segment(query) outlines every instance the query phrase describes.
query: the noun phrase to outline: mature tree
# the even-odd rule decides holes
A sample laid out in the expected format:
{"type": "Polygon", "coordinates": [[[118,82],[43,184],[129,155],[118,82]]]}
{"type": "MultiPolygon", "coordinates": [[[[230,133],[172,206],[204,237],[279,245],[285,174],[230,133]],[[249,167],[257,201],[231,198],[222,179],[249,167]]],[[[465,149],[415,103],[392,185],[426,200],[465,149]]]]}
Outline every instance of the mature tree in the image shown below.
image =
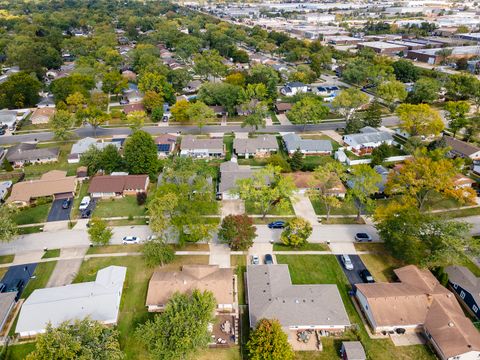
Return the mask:
{"type": "Polygon", "coordinates": [[[445,266],[461,263],[461,259],[465,256],[466,249],[476,256],[479,252],[478,242],[473,240],[469,234],[469,224],[444,219],[432,214],[420,213],[417,208],[404,207],[391,212],[386,216],[382,216],[377,223],[377,229],[386,246],[395,257],[407,263],[430,267],[445,266]]]}
{"type": "Polygon", "coordinates": [[[453,49],[451,48],[441,48],[435,52],[435,55],[439,57],[441,59],[439,63],[444,64],[447,60],[452,54],[453,53],[453,49]]]}
{"type": "Polygon", "coordinates": [[[129,126],[134,132],[141,129],[144,125],[145,121],[147,120],[147,116],[145,112],[143,111],[133,111],[126,116],[127,122],[129,126]]]}
{"type": "Polygon", "coordinates": [[[378,86],[377,91],[378,96],[384,99],[389,105],[391,110],[393,110],[395,106],[395,102],[400,102],[406,99],[407,95],[407,92],[404,84],[398,81],[395,80],[391,81],[382,83],[378,86]]]}
{"type": "Polygon", "coordinates": [[[124,162],[122,157],[119,152],[117,147],[113,144],[109,144],[101,151],[99,168],[103,170],[105,173],[109,174],[116,171],[121,171],[124,166],[124,162]]]}
{"type": "Polygon", "coordinates": [[[175,91],[179,92],[184,88],[186,87],[188,83],[192,80],[192,76],[188,71],[187,69],[179,68],[180,69],[171,70],[167,75],[167,79],[172,85],[175,91]]]}
{"type": "Polygon", "coordinates": [[[195,289],[191,295],[179,293],[175,293],[168,302],[163,312],[154,316],[153,320],[149,320],[137,328],[136,335],[139,342],[141,342],[153,359],[172,360],[178,360],[190,358],[200,349],[206,348],[211,340],[210,333],[208,329],[210,323],[214,321],[214,311],[216,306],[215,299],[212,293],[207,291],[203,293],[195,289]]]}
{"type": "Polygon", "coordinates": [[[480,132],[480,119],[478,116],[469,119],[465,127],[465,138],[468,142],[469,141],[473,138],[477,137],[480,132]]]}
{"type": "Polygon", "coordinates": [[[267,87],[268,97],[273,100],[277,98],[277,86],[280,82],[280,78],[278,72],[270,66],[262,65],[254,65],[250,70],[247,79],[247,83],[253,84],[264,83],[267,87]]]}
{"type": "Polygon", "coordinates": [[[413,82],[417,81],[419,75],[419,71],[417,67],[410,61],[403,59],[394,62],[392,65],[397,80],[406,83],[413,82]]]}
{"type": "Polygon", "coordinates": [[[199,75],[206,79],[210,76],[214,78],[218,78],[222,76],[226,73],[227,67],[223,63],[223,58],[219,54],[217,50],[207,50],[195,55],[193,60],[194,64],[194,71],[199,75]]]}
{"type": "Polygon", "coordinates": [[[26,360],[42,360],[46,359],[55,360],[72,360],[76,359],[95,360],[119,360],[124,359],[124,354],[122,353],[118,339],[119,335],[117,330],[87,318],[83,320],[67,321],[54,328],[51,323],[48,323],[45,332],[37,336],[35,344],[35,350],[26,356],[26,360]]]}
{"type": "Polygon", "coordinates": [[[18,231],[17,225],[13,217],[14,209],[10,208],[6,206],[2,206],[0,209],[0,222],[3,226],[0,226],[0,242],[9,242],[13,240],[16,236],[18,231]]]}
{"type": "Polygon", "coordinates": [[[357,210],[357,220],[360,220],[362,211],[371,211],[374,205],[374,203],[371,197],[374,193],[378,192],[378,185],[382,179],[381,175],[377,173],[374,169],[367,165],[361,164],[353,167],[349,181],[349,188],[347,194],[348,198],[353,202],[357,210]]]}
{"type": "Polygon", "coordinates": [[[411,105],[413,104],[401,104],[397,109],[397,113],[400,118],[400,127],[408,132],[412,136],[416,136],[418,135],[423,136],[438,135],[444,128],[444,124],[438,111],[425,104],[411,105]]]}
{"type": "Polygon", "coordinates": [[[155,91],[149,90],[147,91],[146,91],[143,99],[142,102],[147,112],[152,113],[152,112],[155,108],[159,108],[163,107],[164,101],[163,96],[155,91]]]}
{"type": "Polygon", "coordinates": [[[145,242],[142,251],[147,266],[149,267],[162,266],[166,264],[170,263],[174,260],[175,256],[175,252],[172,246],[169,245],[160,239],[153,239],[145,242]]]}
{"type": "Polygon", "coordinates": [[[292,109],[287,113],[287,117],[294,123],[301,124],[303,125],[304,132],[307,124],[317,124],[327,117],[329,113],[329,108],[324,105],[320,99],[311,97],[305,97],[293,105],[292,109]]]}
{"type": "Polygon", "coordinates": [[[180,122],[186,122],[189,120],[187,111],[189,107],[189,103],[186,99],[182,99],[178,101],[177,101],[170,109],[172,116],[173,119],[180,122]]]}
{"type": "Polygon", "coordinates": [[[293,154],[289,160],[289,163],[292,171],[299,171],[303,168],[304,164],[304,156],[300,149],[297,149],[293,154]]]}
{"type": "Polygon", "coordinates": [[[244,105],[249,108],[248,110],[249,114],[245,118],[241,125],[243,127],[250,126],[252,129],[253,134],[261,127],[266,127],[266,122],[265,118],[269,115],[268,114],[267,106],[262,102],[251,104],[251,103],[244,105]]]}
{"type": "Polygon", "coordinates": [[[95,81],[93,76],[74,73],[72,75],[54,80],[50,85],[50,89],[57,103],[60,101],[65,101],[68,96],[76,92],[80,92],[82,94],[86,97],[88,97],[89,93],[95,86],[95,81]]]}
{"type": "Polygon", "coordinates": [[[346,122],[345,129],[345,133],[348,134],[352,134],[359,133],[360,129],[362,129],[365,125],[363,119],[356,113],[354,113],[346,122]]]}
{"type": "Polygon", "coordinates": [[[112,229],[108,227],[106,221],[99,218],[94,218],[90,220],[90,225],[88,231],[89,237],[91,242],[96,245],[107,245],[111,239],[113,234],[112,229]]]}
{"type": "Polygon", "coordinates": [[[229,215],[224,218],[218,233],[218,238],[223,242],[228,244],[233,251],[246,251],[251,247],[256,236],[256,228],[253,224],[252,219],[245,214],[240,215],[229,215]]]}
{"type": "Polygon", "coordinates": [[[341,201],[331,191],[340,184],[345,177],[345,169],[343,165],[336,161],[330,161],[325,164],[316,168],[314,172],[315,183],[311,185],[316,189],[309,192],[311,196],[321,201],[325,208],[327,222],[329,219],[332,208],[337,208],[341,206],[341,201]]]}
{"type": "Polygon", "coordinates": [[[293,360],[295,356],[292,348],[288,340],[287,334],[283,330],[281,325],[278,320],[260,319],[257,323],[256,328],[250,334],[250,338],[247,344],[247,348],[249,359],[254,360],[293,360]]]}
{"type": "Polygon", "coordinates": [[[385,159],[393,155],[393,151],[392,146],[385,143],[382,143],[381,145],[373,149],[372,153],[372,157],[371,166],[379,165],[383,163],[385,159]]]}
{"type": "MultiPolygon", "coordinates": [[[[108,121],[110,120],[111,116],[108,114],[104,112],[99,108],[95,106],[90,106],[85,110],[84,115],[85,113],[85,119],[88,123],[94,130],[94,136],[96,136],[97,129],[102,125],[108,121]]],[[[75,115],[78,115],[78,111],[77,114],[75,115]]]]}
{"type": "Polygon", "coordinates": [[[412,159],[406,160],[404,166],[389,177],[385,190],[387,194],[401,194],[404,198],[413,200],[419,210],[424,210],[425,206],[434,194],[438,193],[465,203],[471,202],[474,197],[474,192],[470,189],[456,189],[454,185],[454,180],[460,169],[460,165],[455,161],[445,157],[441,149],[430,153],[418,151],[412,159]]]}
{"type": "Polygon", "coordinates": [[[370,104],[365,112],[365,115],[363,119],[363,125],[372,127],[377,128],[382,125],[382,120],[381,116],[382,112],[381,110],[381,106],[377,99],[374,99],[370,104]]]}
{"type": "Polygon", "coordinates": [[[201,101],[197,101],[193,103],[190,103],[186,111],[187,116],[189,121],[197,125],[201,130],[208,122],[215,118],[215,113],[211,108],[201,101]]]}
{"type": "Polygon", "coordinates": [[[105,74],[103,78],[102,91],[108,94],[113,94],[117,95],[121,93],[124,89],[128,88],[128,80],[121,75],[118,71],[113,71],[105,74]]]}
{"type": "Polygon", "coordinates": [[[333,107],[339,111],[341,115],[345,117],[346,121],[347,121],[351,118],[355,111],[357,109],[363,105],[367,104],[369,100],[368,95],[362,92],[358,89],[353,87],[341,91],[335,98],[332,103],[333,107]]]}
{"type": "Polygon", "coordinates": [[[247,84],[247,86],[241,90],[240,94],[240,98],[242,102],[247,103],[254,99],[258,101],[262,101],[266,99],[268,94],[268,91],[265,85],[261,83],[257,83],[253,84],[247,84]]]}
{"type": "Polygon", "coordinates": [[[132,174],[147,174],[152,177],[156,175],[158,168],[157,148],[151,135],[143,131],[139,130],[136,131],[126,140],[124,148],[124,158],[128,171],[132,174]]]}
{"type": "Polygon", "coordinates": [[[57,140],[62,141],[66,140],[70,138],[72,134],[71,134],[70,130],[73,125],[73,118],[71,114],[67,111],[63,110],[58,110],[50,120],[50,125],[52,129],[54,134],[54,138],[57,140]]]}
{"type": "Polygon", "coordinates": [[[167,102],[171,104],[175,103],[175,94],[172,85],[168,82],[166,77],[158,72],[152,72],[146,72],[142,73],[139,77],[138,84],[138,88],[145,93],[149,91],[152,91],[160,95],[167,102]]]}
{"type": "Polygon", "coordinates": [[[243,87],[245,84],[246,79],[244,74],[240,72],[235,72],[226,76],[225,81],[225,82],[230,84],[239,86],[243,87]]]}
{"type": "Polygon", "coordinates": [[[280,239],[283,244],[297,248],[302,246],[306,244],[313,230],[310,222],[300,217],[294,217],[288,221],[284,230],[282,231],[280,239]]]}
{"type": "Polygon", "coordinates": [[[7,80],[0,84],[0,108],[8,108],[13,109],[31,107],[35,106],[39,99],[39,92],[42,85],[36,78],[36,77],[24,72],[19,72],[8,77],[7,80]]]}
{"type": "Polygon", "coordinates": [[[290,204],[289,198],[292,196],[295,189],[295,185],[290,177],[281,176],[279,167],[268,166],[256,172],[251,178],[241,179],[237,181],[235,192],[244,200],[252,203],[258,209],[263,219],[272,209],[286,209],[290,204]]]}
{"type": "Polygon", "coordinates": [[[466,126],[468,121],[466,117],[470,110],[470,106],[468,102],[464,101],[460,101],[454,102],[450,101],[445,104],[444,108],[447,113],[447,117],[449,121],[448,127],[453,131],[453,136],[455,137],[458,131],[462,129],[466,126]]]}
{"type": "Polygon", "coordinates": [[[215,83],[209,82],[203,84],[199,90],[198,95],[198,100],[202,101],[208,105],[220,105],[225,107],[228,113],[233,114],[235,110],[235,106],[239,103],[241,94],[242,88],[238,86],[226,83],[215,83]]]}
{"type": "Polygon", "coordinates": [[[329,48],[327,47],[322,47],[320,51],[312,54],[310,56],[310,61],[311,59],[310,65],[311,69],[319,76],[321,75],[323,69],[327,69],[330,65],[332,62],[332,54],[329,48]]]}
{"type": "Polygon", "coordinates": [[[430,104],[438,100],[439,96],[440,88],[440,84],[438,80],[432,78],[422,77],[416,81],[411,92],[407,95],[407,102],[415,104],[425,103],[430,104]]]}
{"type": "Polygon", "coordinates": [[[467,100],[473,98],[478,90],[480,86],[480,82],[475,76],[467,74],[455,74],[449,76],[445,87],[447,91],[447,97],[452,100],[456,101],[461,100],[467,100]]]}

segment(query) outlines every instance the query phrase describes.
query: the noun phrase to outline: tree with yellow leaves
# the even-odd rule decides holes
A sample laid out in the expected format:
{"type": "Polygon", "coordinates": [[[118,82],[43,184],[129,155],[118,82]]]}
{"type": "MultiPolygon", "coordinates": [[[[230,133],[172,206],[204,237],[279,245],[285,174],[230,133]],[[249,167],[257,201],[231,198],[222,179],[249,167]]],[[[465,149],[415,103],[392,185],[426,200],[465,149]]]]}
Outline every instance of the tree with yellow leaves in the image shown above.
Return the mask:
{"type": "Polygon", "coordinates": [[[410,104],[401,104],[397,109],[397,113],[400,118],[400,127],[408,132],[412,136],[423,136],[438,135],[445,127],[439,112],[431,107],[427,104],[420,104],[416,105],[410,104]]]}

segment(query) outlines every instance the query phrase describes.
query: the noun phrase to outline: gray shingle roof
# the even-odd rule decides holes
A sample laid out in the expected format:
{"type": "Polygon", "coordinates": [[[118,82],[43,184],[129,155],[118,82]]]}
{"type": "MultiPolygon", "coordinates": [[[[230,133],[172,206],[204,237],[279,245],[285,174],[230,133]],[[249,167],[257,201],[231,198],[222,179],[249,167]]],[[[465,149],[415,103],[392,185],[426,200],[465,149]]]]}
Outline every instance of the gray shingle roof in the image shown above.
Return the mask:
{"type": "Polygon", "coordinates": [[[211,151],[217,151],[223,153],[224,146],[223,143],[223,139],[206,139],[198,138],[188,135],[182,138],[181,145],[181,150],[192,150],[205,149],[211,151]]]}
{"type": "Polygon", "coordinates": [[[248,166],[239,166],[238,163],[231,161],[225,162],[220,165],[220,171],[221,175],[220,180],[218,191],[222,193],[228,192],[234,188],[237,180],[241,179],[250,178],[254,173],[252,169],[248,166]]]}
{"type": "Polygon", "coordinates": [[[233,145],[234,151],[238,154],[243,154],[247,153],[251,154],[263,150],[270,150],[274,151],[278,150],[278,143],[276,137],[272,135],[261,135],[255,138],[250,138],[244,139],[238,138],[234,139],[233,145]]]}
{"type": "Polygon", "coordinates": [[[283,327],[295,326],[299,325],[306,326],[338,325],[349,326],[350,322],[339,292],[337,286],[333,284],[297,285],[292,284],[289,272],[288,265],[253,265],[247,266],[247,280],[250,323],[252,327],[262,318],[277,318],[283,327]]]}
{"type": "Polygon", "coordinates": [[[35,144],[26,143],[22,143],[12,147],[8,149],[7,154],[7,159],[9,162],[22,161],[34,161],[38,159],[45,159],[58,157],[59,153],[59,148],[41,148],[37,149],[35,144]]]}
{"type": "Polygon", "coordinates": [[[329,152],[333,151],[333,148],[331,142],[327,140],[320,140],[302,139],[298,134],[290,133],[283,135],[283,139],[288,152],[294,151],[298,149],[305,151],[312,152],[329,152]]]}
{"type": "Polygon", "coordinates": [[[480,304],[480,278],[476,277],[469,269],[463,266],[450,266],[444,269],[447,274],[451,283],[459,284],[458,285],[469,292],[475,300],[477,304],[480,304]]]}
{"type": "Polygon", "coordinates": [[[0,110],[0,123],[5,124],[10,124],[15,122],[16,120],[16,118],[17,112],[13,110],[0,110]]]}
{"type": "Polygon", "coordinates": [[[359,130],[362,132],[355,134],[349,134],[343,137],[346,142],[348,138],[348,145],[353,146],[358,146],[364,144],[370,143],[374,143],[388,141],[392,141],[393,139],[390,133],[383,131],[379,131],[376,129],[370,127],[366,127],[359,130]]]}

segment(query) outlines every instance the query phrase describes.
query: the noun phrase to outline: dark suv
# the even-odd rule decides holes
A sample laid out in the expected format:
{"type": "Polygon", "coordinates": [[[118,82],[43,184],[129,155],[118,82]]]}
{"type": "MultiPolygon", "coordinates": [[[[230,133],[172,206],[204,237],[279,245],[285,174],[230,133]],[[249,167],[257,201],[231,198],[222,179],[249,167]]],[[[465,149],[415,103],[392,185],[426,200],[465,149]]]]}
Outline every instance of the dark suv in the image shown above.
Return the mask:
{"type": "Polygon", "coordinates": [[[373,277],[369,271],[368,269],[364,269],[360,271],[359,270],[359,274],[362,279],[364,283],[373,283],[375,282],[373,277]]]}

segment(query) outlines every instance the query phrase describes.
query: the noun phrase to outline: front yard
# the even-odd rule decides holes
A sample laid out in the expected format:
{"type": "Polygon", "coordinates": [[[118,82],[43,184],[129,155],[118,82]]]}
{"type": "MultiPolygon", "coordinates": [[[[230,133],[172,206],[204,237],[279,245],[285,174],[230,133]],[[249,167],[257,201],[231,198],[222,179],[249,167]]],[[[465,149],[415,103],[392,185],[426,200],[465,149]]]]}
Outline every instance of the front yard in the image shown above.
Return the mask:
{"type": "MultiPolygon", "coordinates": [[[[267,213],[267,215],[275,215],[280,216],[291,215],[295,215],[294,210],[290,202],[288,208],[284,210],[280,210],[276,208],[270,209],[272,210],[267,213]]],[[[245,201],[245,210],[246,214],[251,215],[261,215],[261,213],[259,209],[250,201],[245,201]]]]}
{"type": "Polygon", "coordinates": [[[115,217],[125,217],[144,216],[146,212],[145,209],[145,205],[138,206],[136,196],[126,196],[122,198],[102,199],[98,200],[94,211],[93,212],[93,216],[102,218],[115,217]]]}
{"type": "Polygon", "coordinates": [[[335,256],[331,255],[297,255],[293,256],[277,255],[277,259],[278,263],[288,264],[293,284],[319,284],[324,283],[337,284],[339,291],[352,324],[358,324],[358,331],[347,332],[344,337],[340,338],[322,340],[324,347],[324,352],[313,352],[297,353],[297,359],[338,359],[338,347],[342,340],[348,340],[357,339],[361,341],[370,359],[395,360],[403,359],[430,360],[436,359],[435,355],[432,353],[428,347],[420,345],[399,347],[395,347],[390,339],[384,340],[374,340],[370,339],[348,293],[350,286],[335,256]]]}
{"type": "Polygon", "coordinates": [[[33,224],[38,223],[42,223],[46,221],[52,203],[48,203],[40,205],[24,208],[25,209],[20,209],[14,214],[13,218],[17,225],[33,224]]]}

